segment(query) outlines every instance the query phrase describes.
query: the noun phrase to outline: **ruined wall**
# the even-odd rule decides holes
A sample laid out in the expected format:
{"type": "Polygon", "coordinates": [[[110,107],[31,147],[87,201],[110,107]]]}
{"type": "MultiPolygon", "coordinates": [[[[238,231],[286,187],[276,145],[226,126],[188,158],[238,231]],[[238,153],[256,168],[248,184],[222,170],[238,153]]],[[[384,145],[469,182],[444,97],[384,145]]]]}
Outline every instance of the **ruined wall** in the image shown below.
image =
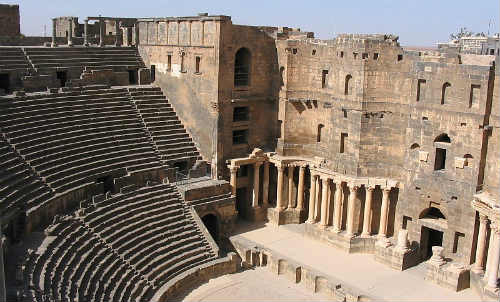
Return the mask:
{"type": "Polygon", "coordinates": [[[169,99],[186,128],[192,135],[204,159],[210,161],[214,155],[217,142],[217,101],[220,27],[220,23],[229,19],[225,16],[201,17],[169,18],[152,20],[146,19],[139,21],[139,51],[147,66],[155,65],[155,83],[161,87],[169,99]],[[196,72],[196,57],[200,58],[199,72],[196,72]]]}
{"type": "Polygon", "coordinates": [[[7,36],[14,37],[20,35],[20,22],[19,5],[12,5],[0,4],[0,37],[7,36]]]}

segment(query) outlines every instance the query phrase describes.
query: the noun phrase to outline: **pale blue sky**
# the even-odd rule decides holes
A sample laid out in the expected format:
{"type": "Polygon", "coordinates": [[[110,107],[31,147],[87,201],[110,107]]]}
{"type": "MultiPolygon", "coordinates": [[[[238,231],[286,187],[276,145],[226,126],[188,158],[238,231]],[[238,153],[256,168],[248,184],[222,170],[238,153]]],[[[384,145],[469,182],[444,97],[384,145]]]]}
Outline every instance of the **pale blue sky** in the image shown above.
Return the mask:
{"type": "Polygon", "coordinates": [[[27,35],[43,35],[45,24],[49,36],[51,32],[51,17],[71,15],[82,18],[91,15],[134,17],[195,16],[198,12],[207,12],[211,14],[222,14],[232,16],[233,23],[238,24],[280,26],[298,27],[303,30],[314,31],[319,38],[330,38],[339,33],[393,33],[400,36],[401,45],[424,46],[434,46],[437,41],[447,41],[450,32],[457,31],[459,27],[464,26],[475,32],[488,31],[488,23],[492,20],[492,32],[499,32],[500,0],[494,0],[313,0],[301,1],[291,0],[287,1],[277,0],[178,0],[174,1],[168,0],[124,0],[118,1],[98,0],[0,0],[0,3],[19,4],[21,13],[21,32],[27,35]]]}

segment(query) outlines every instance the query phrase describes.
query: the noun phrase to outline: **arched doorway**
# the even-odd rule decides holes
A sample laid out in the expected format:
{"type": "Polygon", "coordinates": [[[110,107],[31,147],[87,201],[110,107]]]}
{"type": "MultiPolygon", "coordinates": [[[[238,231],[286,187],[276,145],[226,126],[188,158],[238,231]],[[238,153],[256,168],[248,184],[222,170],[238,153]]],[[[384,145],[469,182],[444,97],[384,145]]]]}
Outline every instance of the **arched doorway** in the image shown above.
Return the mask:
{"type": "Polygon", "coordinates": [[[432,256],[432,246],[442,246],[443,242],[443,230],[446,224],[446,218],[442,212],[437,208],[433,207],[429,207],[421,212],[418,219],[426,225],[422,225],[421,231],[420,248],[422,259],[424,261],[428,259],[432,256]]]}
{"type": "Polygon", "coordinates": [[[202,220],[205,226],[214,240],[217,241],[218,241],[218,236],[217,217],[213,214],[208,214],[204,216],[203,216],[202,220]]]}
{"type": "Polygon", "coordinates": [[[246,48],[240,48],[236,53],[235,57],[234,70],[234,86],[250,86],[250,73],[251,59],[251,55],[250,51],[246,48]]]}

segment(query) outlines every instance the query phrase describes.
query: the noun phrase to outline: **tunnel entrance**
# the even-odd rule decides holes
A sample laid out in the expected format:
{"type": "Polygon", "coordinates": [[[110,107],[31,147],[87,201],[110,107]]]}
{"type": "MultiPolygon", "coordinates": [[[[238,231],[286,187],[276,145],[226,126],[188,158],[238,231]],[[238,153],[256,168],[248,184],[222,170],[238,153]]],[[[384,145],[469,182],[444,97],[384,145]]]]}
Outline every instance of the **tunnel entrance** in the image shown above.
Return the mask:
{"type": "Polygon", "coordinates": [[[103,194],[109,193],[107,192],[113,193],[114,188],[114,184],[113,179],[110,175],[106,175],[108,176],[105,176],[97,178],[96,183],[103,183],[103,194]]]}
{"type": "Polygon", "coordinates": [[[218,241],[217,221],[217,217],[215,215],[211,214],[206,214],[208,215],[203,216],[202,220],[205,226],[214,240],[217,241],[218,241]]]}
{"type": "Polygon", "coordinates": [[[67,81],[67,71],[57,71],[56,74],[56,78],[59,80],[60,84],[61,87],[65,87],[65,85],[67,81]]]}
{"type": "Polygon", "coordinates": [[[10,81],[9,74],[0,74],[0,90],[4,90],[6,92],[4,93],[9,93],[10,87],[10,81]]]}

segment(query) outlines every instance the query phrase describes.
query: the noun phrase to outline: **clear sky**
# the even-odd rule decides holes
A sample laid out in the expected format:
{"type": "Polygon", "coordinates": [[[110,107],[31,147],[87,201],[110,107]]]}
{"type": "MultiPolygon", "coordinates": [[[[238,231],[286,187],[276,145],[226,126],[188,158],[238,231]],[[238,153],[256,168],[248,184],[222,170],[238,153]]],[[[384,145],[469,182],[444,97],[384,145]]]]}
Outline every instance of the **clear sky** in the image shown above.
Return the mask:
{"type": "Polygon", "coordinates": [[[86,16],[96,16],[100,14],[104,16],[138,17],[190,16],[202,12],[230,15],[234,24],[300,27],[303,31],[314,31],[317,38],[328,39],[339,33],[392,33],[400,36],[400,44],[408,46],[435,46],[436,42],[447,41],[450,33],[455,32],[461,27],[466,27],[475,32],[487,32],[490,21],[492,21],[491,33],[499,32],[500,0],[304,0],[300,1],[294,0],[283,1],[279,0],[179,0],[173,1],[167,0],[9,0],[0,0],[1,3],[20,4],[21,30],[24,35],[43,35],[45,24],[47,36],[51,34],[51,26],[50,18],[60,16],[78,16],[82,20],[86,16]]]}

